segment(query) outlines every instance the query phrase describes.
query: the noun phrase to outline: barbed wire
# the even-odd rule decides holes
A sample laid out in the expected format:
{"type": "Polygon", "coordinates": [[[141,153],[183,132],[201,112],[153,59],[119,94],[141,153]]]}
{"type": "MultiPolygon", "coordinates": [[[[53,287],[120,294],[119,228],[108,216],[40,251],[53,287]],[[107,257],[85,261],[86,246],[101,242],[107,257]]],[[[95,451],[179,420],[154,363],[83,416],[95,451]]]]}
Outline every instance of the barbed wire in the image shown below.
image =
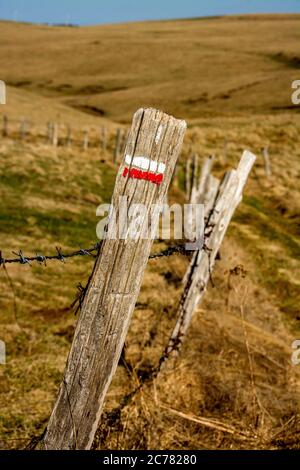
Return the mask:
{"type": "Polygon", "coordinates": [[[62,253],[62,249],[56,246],[56,255],[44,255],[36,253],[36,256],[25,256],[20,249],[18,253],[12,252],[17,258],[4,258],[0,250],[0,266],[5,264],[18,263],[25,265],[26,264],[31,264],[31,262],[35,262],[46,265],[47,260],[58,260],[64,263],[66,259],[79,256],[91,256],[95,257],[94,252],[98,251],[102,243],[100,242],[89,248],[85,249],[79,248],[81,249],[68,253],[62,253]]]}
{"type": "MultiPolygon", "coordinates": [[[[20,249],[18,253],[16,252],[11,252],[17,257],[11,258],[6,258],[2,256],[2,251],[0,251],[0,266],[8,264],[18,263],[24,265],[29,264],[29,266],[32,262],[36,262],[39,264],[43,264],[46,266],[47,261],[57,260],[63,262],[70,258],[82,256],[91,256],[95,258],[98,254],[93,254],[98,252],[101,247],[102,242],[98,242],[89,248],[81,248],[75,251],[63,253],[61,248],[56,247],[56,254],[50,255],[45,255],[37,253],[35,256],[25,256],[20,249]]],[[[184,244],[177,244],[169,247],[157,253],[151,254],[148,259],[154,259],[164,257],[168,257],[176,253],[185,255],[189,255],[192,251],[186,249],[184,244]]]]}

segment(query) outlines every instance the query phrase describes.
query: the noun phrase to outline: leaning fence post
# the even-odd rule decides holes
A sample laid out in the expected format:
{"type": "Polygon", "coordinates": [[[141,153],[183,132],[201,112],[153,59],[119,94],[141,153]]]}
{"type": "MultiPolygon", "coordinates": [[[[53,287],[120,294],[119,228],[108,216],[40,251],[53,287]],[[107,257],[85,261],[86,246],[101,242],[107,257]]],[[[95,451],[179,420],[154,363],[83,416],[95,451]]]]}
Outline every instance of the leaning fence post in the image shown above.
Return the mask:
{"type": "Polygon", "coordinates": [[[244,151],[237,170],[232,170],[226,173],[221,183],[215,202],[211,211],[210,216],[206,222],[206,229],[204,234],[205,240],[205,248],[195,252],[191,261],[189,268],[189,275],[179,305],[177,320],[169,340],[164,356],[164,362],[173,355],[177,354],[186,335],[192,319],[193,314],[200,302],[207,287],[215,261],[218,252],[230,222],[235,210],[242,198],[242,192],[256,157],[250,151],[244,151]]]}
{"type": "Polygon", "coordinates": [[[269,155],[268,146],[265,146],[263,150],[264,165],[265,171],[265,175],[266,177],[270,177],[271,175],[271,170],[270,159],[269,155]]]}
{"type": "Polygon", "coordinates": [[[152,233],[156,234],[159,218],[159,212],[153,209],[153,204],[161,205],[167,193],[174,167],[180,151],[186,128],[186,123],[153,109],[140,109],[135,113],[125,151],[125,155],[119,169],[112,198],[112,210],[107,226],[106,236],[102,243],[90,280],[76,328],[63,379],[60,388],[58,397],[39,448],[48,449],[87,449],[91,447],[101,414],[105,396],[118,364],[133,310],[138,296],[143,275],[152,245],[152,239],[138,236],[147,226],[150,212],[156,215],[151,221],[152,233]],[[126,214],[128,214],[127,227],[122,214],[120,195],[124,198],[128,206],[126,214]],[[115,230],[121,222],[123,240],[116,236],[115,230]]]}

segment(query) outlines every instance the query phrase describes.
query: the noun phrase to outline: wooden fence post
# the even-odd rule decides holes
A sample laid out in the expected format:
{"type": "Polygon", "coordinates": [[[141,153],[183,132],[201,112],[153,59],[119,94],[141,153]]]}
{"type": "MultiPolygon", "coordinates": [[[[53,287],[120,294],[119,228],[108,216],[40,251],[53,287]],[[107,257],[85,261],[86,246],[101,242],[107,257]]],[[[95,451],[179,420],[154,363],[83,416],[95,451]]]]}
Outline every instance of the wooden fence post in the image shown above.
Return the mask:
{"type": "Polygon", "coordinates": [[[105,126],[103,125],[101,129],[101,137],[100,142],[102,146],[102,150],[105,151],[106,151],[107,145],[107,130],[105,126]]]}
{"type": "Polygon", "coordinates": [[[48,121],[47,126],[46,137],[46,141],[48,144],[52,144],[53,125],[53,123],[52,121],[48,121]]]}
{"type": "Polygon", "coordinates": [[[266,177],[270,177],[271,175],[271,170],[270,159],[269,155],[268,146],[265,146],[263,150],[264,165],[265,171],[265,175],[266,177]]]}
{"type": "MultiPolygon", "coordinates": [[[[219,179],[216,178],[212,175],[210,173],[213,161],[212,159],[205,159],[202,166],[200,177],[200,184],[196,193],[191,195],[190,204],[204,204],[204,210],[203,212],[205,221],[207,221],[208,217],[213,206],[215,201],[220,183],[219,179]]],[[[182,280],[183,287],[185,286],[190,276],[191,271],[194,264],[191,262],[182,280]]],[[[193,234],[195,231],[195,224],[193,220],[188,220],[188,224],[189,224],[193,234]]],[[[198,234],[200,239],[202,234],[198,234]]],[[[194,213],[191,213],[192,218],[194,213]]]]}
{"type": "Polygon", "coordinates": [[[121,142],[120,149],[121,153],[124,152],[125,146],[126,148],[126,144],[128,137],[128,133],[129,133],[127,129],[123,129],[123,132],[121,142]]]}
{"type": "Polygon", "coordinates": [[[210,174],[207,179],[206,185],[205,186],[205,190],[203,195],[200,195],[199,203],[202,203],[204,206],[204,213],[205,217],[208,217],[211,210],[214,204],[218,191],[220,184],[220,180],[212,175],[210,174]]]}
{"type": "Polygon", "coordinates": [[[3,128],[2,133],[3,137],[9,136],[8,135],[8,119],[7,115],[4,115],[3,118],[3,128]]]}
{"type": "Polygon", "coordinates": [[[186,174],[185,178],[186,194],[186,198],[189,202],[190,198],[191,192],[191,160],[189,156],[186,162],[186,174]]]}
{"type": "Polygon", "coordinates": [[[192,185],[190,198],[190,202],[191,204],[196,203],[198,191],[198,183],[197,179],[198,173],[198,156],[196,153],[193,158],[193,168],[192,185]]]}
{"type": "Polygon", "coordinates": [[[227,139],[225,139],[223,149],[223,156],[222,161],[223,159],[223,164],[226,165],[227,161],[228,147],[228,143],[227,139]]]}
{"type": "Polygon", "coordinates": [[[237,170],[232,170],[226,173],[221,183],[217,196],[206,225],[207,230],[205,244],[207,248],[195,252],[189,267],[189,273],[179,306],[178,314],[176,323],[171,335],[169,341],[165,354],[166,359],[178,353],[182,342],[185,337],[191,322],[193,314],[200,302],[207,287],[215,261],[217,255],[229,224],[236,208],[242,199],[242,192],[256,157],[248,151],[244,151],[237,170]]]}
{"type": "Polygon", "coordinates": [[[201,167],[201,171],[199,176],[198,195],[198,202],[201,203],[205,193],[205,189],[207,184],[207,181],[211,172],[215,157],[213,155],[208,158],[205,158],[201,167]]]}
{"type": "Polygon", "coordinates": [[[121,130],[122,129],[118,128],[116,133],[116,137],[114,153],[114,163],[118,163],[117,162],[119,158],[120,151],[121,135],[121,130]]]}
{"type": "Polygon", "coordinates": [[[83,150],[87,151],[89,144],[89,131],[87,130],[86,129],[84,133],[83,146],[83,150]]]}
{"type": "Polygon", "coordinates": [[[22,119],[20,123],[20,136],[21,140],[24,140],[26,136],[27,130],[27,123],[26,119],[22,119]]]}
{"type": "Polygon", "coordinates": [[[58,146],[58,124],[54,122],[53,125],[52,143],[53,146],[56,147],[58,146]]]}
{"type": "MultiPolygon", "coordinates": [[[[131,226],[136,227],[137,208],[142,204],[149,215],[153,204],[162,204],[166,196],[173,170],[181,148],[187,124],[154,109],[140,109],[135,113],[125,152],[125,156],[119,169],[112,198],[112,205],[115,210],[115,217],[111,216],[108,223],[107,236],[103,241],[93,271],[80,313],[59,394],[43,438],[38,447],[45,449],[87,449],[91,447],[101,414],[104,400],[119,360],[132,314],[139,292],[143,274],[150,252],[153,239],[139,237],[133,240],[129,233],[131,226]],[[138,169],[131,173],[131,165],[152,161],[152,168],[157,161],[164,172],[161,185],[149,180],[137,179],[141,174],[138,169]],[[119,196],[126,198],[128,204],[129,226],[123,239],[110,237],[122,219],[119,204],[119,196]],[[133,163],[132,157],[140,157],[133,163]]],[[[159,212],[155,211],[155,220],[151,222],[156,234],[159,218],[159,212]]],[[[138,221],[141,226],[148,225],[147,216],[138,221]]]]}
{"type": "Polygon", "coordinates": [[[71,147],[72,143],[72,130],[70,125],[68,125],[67,130],[66,145],[69,149],[71,147]]]}

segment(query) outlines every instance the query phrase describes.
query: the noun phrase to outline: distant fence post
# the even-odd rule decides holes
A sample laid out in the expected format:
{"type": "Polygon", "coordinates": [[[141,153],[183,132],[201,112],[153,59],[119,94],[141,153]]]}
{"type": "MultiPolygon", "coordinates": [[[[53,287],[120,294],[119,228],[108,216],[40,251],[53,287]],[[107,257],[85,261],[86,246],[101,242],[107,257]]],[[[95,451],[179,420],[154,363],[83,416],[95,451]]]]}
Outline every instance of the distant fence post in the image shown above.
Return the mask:
{"type": "MultiPolygon", "coordinates": [[[[129,236],[131,227],[135,235],[137,228],[137,208],[142,204],[148,214],[139,219],[140,231],[148,224],[148,218],[153,204],[162,204],[166,196],[176,161],[180,152],[186,128],[186,123],[153,109],[140,109],[135,113],[125,152],[125,156],[119,169],[112,198],[112,204],[115,210],[115,217],[110,217],[107,228],[106,237],[103,241],[93,271],[80,313],[60,390],[45,433],[38,447],[45,449],[87,449],[91,447],[101,414],[106,393],[116,370],[139,291],[144,271],[146,267],[152,244],[152,238],[138,237],[134,240],[129,236]],[[144,171],[136,170],[131,174],[132,157],[138,157],[135,163],[148,164],[165,173],[158,184],[152,180],[138,179],[144,171]],[[122,219],[118,200],[121,195],[128,200],[129,226],[124,232],[123,239],[110,237],[122,219]]],[[[158,228],[159,212],[155,211],[155,220],[151,222],[151,227],[158,228]]]]}
{"type": "Polygon", "coordinates": [[[21,140],[24,140],[26,136],[27,130],[27,123],[26,119],[23,118],[20,123],[20,136],[21,140]]]}
{"type": "Polygon", "coordinates": [[[191,204],[196,203],[197,196],[198,190],[198,182],[197,178],[198,174],[198,155],[196,154],[194,154],[193,161],[193,168],[192,185],[190,197],[190,202],[191,204]]]}
{"type": "Polygon", "coordinates": [[[84,134],[83,145],[83,149],[86,151],[88,149],[89,143],[89,131],[87,130],[85,130],[84,134]]]}
{"type": "Polygon", "coordinates": [[[52,121],[48,121],[47,125],[46,136],[46,141],[48,144],[52,144],[53,125],[53,123],[52,121]]]}
{"type": "Polygon", "coordinates": [[[72,130],[70,125],[68,125],[67,130],[66,146],[69,148],[71,147],[72,143],[72,130]]]}
{"type": "Polygon", "coordinates": [[[164,357],[168,358],[173,355],[177,354],[186,335],[192,319],[193,314],[200,302],[203,296],[208,284],[215,261],[216,257],[230,222],[235,210],[242,198],[242,192],[247,179],[256,158],[251,152],[245,151],[238,166],[237,170],[232,170],[226,173],[222,181],[215,201],[209,217],[206,223],[206,231],[205,248],[195,252],[188,269],[188,279],[186,279],[185,286],[179,305],[177,320],[169,340],[164,357]]]}
{"type": "Polygon", "coordinates": [[[58,145],[58,124],[56,123],[52,123],[52,146],[57,147],[58,145]]]}
{"type": "Polygon", "coordinates": [[[125,149],[128,136],[128,131],[127,129],[123,129],[123,133],[121,141],[120,149],[121,153],[124,152],[124,148],[125,149]]]}
{"type": "Polygon", "coordinates": [[[118,128],[116,133],[116,137],[114,153],[114,163],[117,163],[119,156],[120,151],[121,135],[121,130],[122,129],[118,128]]]}
{"type": "Polygon", "coordinates": [[[186,197],[187,201],[191,200],[190,199],[191,191],[191,159],[192,158],[188,157],[186,163],[186,172],[185,179],[186,197]]]}
{"type": "Polygon", "coordinates": [[[8,119],[7,115],[4,115],[3,118],[3,128],[2,133],[3,137],[7,137],[8,135],[8,119]]]}
{"type": "Polygon", "coordinates": [[[208,158],[205,158],[202,165],[199,177],[198,191],[200,200],[199,199],[199,203],[201,203],[205,193],[205,189],[207,184],[207,181],[211,172],[215,157],[213,155],[208,158]]]}
{"type": "Polygon", "coordinates": [[[228,143],[227,139],[225,139],[223,149],[223,164],[226,164],[227,162],[228,147],[228,143]]]}
{"type": "Polygon", "coordinates": [[[271,175],[271,167],[269,153],[268,146],[265,146],[263,149],[264,166],[265,170],[265,175],[266,177],[270,177],[271,175]]]}
{"type": "Polygon", "coordinates": [[[103,125],[101,129],[101,139],[100,141],[102,146],[102,150],[105,151],[106,151],[107,145],[107,130],[105,126],[103,125]]]}

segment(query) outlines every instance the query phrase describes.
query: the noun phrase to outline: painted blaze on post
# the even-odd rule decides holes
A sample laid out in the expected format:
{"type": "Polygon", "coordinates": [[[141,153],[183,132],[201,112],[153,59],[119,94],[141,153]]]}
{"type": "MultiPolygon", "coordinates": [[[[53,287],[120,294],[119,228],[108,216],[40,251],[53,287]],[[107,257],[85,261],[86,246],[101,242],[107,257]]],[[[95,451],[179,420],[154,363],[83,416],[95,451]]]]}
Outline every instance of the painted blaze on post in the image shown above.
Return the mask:
{"type": "Polygon", "coordinates": [[[6,86],[4,81],[0,80],[0,104],[6,104],[6,86]]]}

